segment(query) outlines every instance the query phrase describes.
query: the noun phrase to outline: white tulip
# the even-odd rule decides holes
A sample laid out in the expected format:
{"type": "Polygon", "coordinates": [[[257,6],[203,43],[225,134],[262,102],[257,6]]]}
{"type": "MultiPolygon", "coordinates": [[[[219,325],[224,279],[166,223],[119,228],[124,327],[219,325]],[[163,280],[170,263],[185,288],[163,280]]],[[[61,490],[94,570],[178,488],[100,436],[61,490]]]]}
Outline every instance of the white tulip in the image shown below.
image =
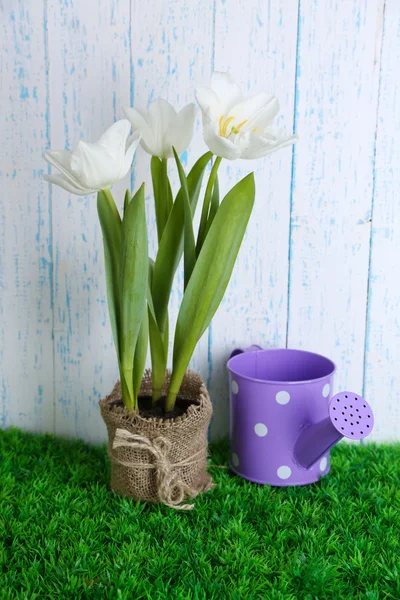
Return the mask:
{"type": "Polygon", "coordinates": [[[211,88],[201,87],[196,88],[196,98],[202,110],[203,122],[203,134],[205,142],[215,155],[232,160],[239,158],[250,159],[257,158],[296,142],[297,136],[278,130],[272,130],[271,125],[279,111],[279,103],[276,97],[263,92],[245,99],[239,87],[228,73],[216,72],[212,75],[211,88]]]}
{"type": "Polygon", "coordinates": [[[193,135],[193,129],[196,112],[196,108],[194,104],[187,104],[178,114],[170,103],[162,99],[157,99],[151,103],[146,113],[134,108],[126,107],[123,109],[126,116],[130,121],[134,130],[140,132],[141,136],[141,144],[145,151],[152,155],[161,158],[169,158],[173,156],[173,152],[172,147],[174,147],[178,155],[185,151],[189,145],[193,135]]]}
{"type": "Polygon", "coordinates": [[[87,143],[80,140],[72,152],[64,150],[58,151],[45,151],[44,159],[61,172],[59,174],[43,176],[46,180],[57,185],[74,194],[83,196],[102,189],[106,189],[126,175],[130,169],[135,151],[140,141],[140,135],[133,135],[128,139],[131,128],[130,121],[123,119],[113,124],[101,137],[97,143],[87,143]]]}

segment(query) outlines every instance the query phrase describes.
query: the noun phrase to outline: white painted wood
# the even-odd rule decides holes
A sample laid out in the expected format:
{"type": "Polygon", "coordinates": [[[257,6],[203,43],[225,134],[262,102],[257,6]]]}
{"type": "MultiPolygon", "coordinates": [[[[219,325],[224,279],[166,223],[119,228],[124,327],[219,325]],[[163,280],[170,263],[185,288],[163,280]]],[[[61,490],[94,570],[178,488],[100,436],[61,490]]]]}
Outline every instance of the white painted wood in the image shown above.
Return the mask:
{"type": "Polygon", "coordinates": [[[52,287],[51,198],[42,176],[46,169],[42,156],[49,142],[47,103],[46,40],[43,22],[43,1],[19,0],[12,3],[0,3],[1,56],[0,167],[1,184],[0,201],[0,427],[12,425],[35,431],[52,431],[54,415],[53,396],[52,310],[52,287]]]}
{"type": "Polygon", "coordinates": [[[375,415],[375,428],[370,439],[376,441],[391,441],[400,439],[400,288],[399,284],[400,264],[400,149],[399,141],[400,125],[400,4],[395,0],[386,0],[382,48],[380,86],[376,146],[374,199],[372,217],[371,259],[365,373],[365,396],[372,404],[375,415]]]}
{"type": "MultiPolygon", "coordinates": [[[[194,98],[194,85],[208,85],[212,69],[229,70],[250,94],[269,89],[281,99],[282,115],[279,124],[299,132],[293,169],[291,148],[256,162],[227,163],[221,169],[221,187],[224,192],[251,169],[256,169],[257,201],[249,228],[228,293],[209,331],[201,341],[191,364],[207,380],[214,406],[213,438],[226,433],[228,421],[226,359],[234,346],[251,345],[303,347],[330,355],[338,365],[337,389],[362,389],[378,415],[372,440],[400,439],[399,393],[400,379],[399,279],[400,195],[399,105],[400,7],[397,0],[386,0],[382,49],[383,0],[345,2],[301,0],[298,22],[298,3],[286,0],[276,2],[151,0],[144,5],[137,0],[37,0],[0,1],[1,48],[0,193],[0,427],[16,426],[99,441],[106,437],[96,401],[110,390],[118,374],[107,310],[102,245],[95,196],[81,199],[43,183],[42,176],[48,169],[42,158],[45,148],[72,148],[80,137],[94,141],[115,119],[123,117],[122,105],[146,106],[160,95],[179,108],[194,98]]],[[[146,181],[153,257],[156,241],[147,155],[139,150],[132,179],[136,187],[146,181]]],[[[199,115],[194,143],[183,159],[188,168],[204,149],[199,115]]],[[[181,300],[182,276],[180,272],[171,303],[172,326],[181,300]]],[[[119,206],[129,178],[114,189],[119,206]]]]}
{"type": "MultiPolygon", "coordinates": [[[[96,441],[105,439],[105,427],[99,414],[98,401],[101,396],[110,392],[117,377],[117,364],[107,311],[101,231],[98,221],[95,195],[82,199],[53,187],[54,262],[54,333],[55,355],[56,433],[96,441]]],[[[130,89],[130,3],[116,0],[91,0],[61,3],[56,0],[48,0],[48,11],[50,71],[51,148],[72,148],[81,137],[89,141],[97,140],[103,131],[122,115],[122,104],[129,103],[130,89]]],[[[128,179],[112,188],[119,206],[122,205],[124,189],[129,185],[128,179]]]]}
{"type": "Polygon", "coordinates": [[[371,210],[380,45],[382,2],[357,0],[352,2],[301,3],[298,46],[295,119],[300,139],[295,151],[291,224],[289,311],[288,345],[320,352],[332,358],[337,366],[336,389],[361,392],[363,381],[363,355],[365,332],[371,210]]]}
{"type": "MultiPolygon", "coordinates": [[[[257,161],[226,161],[221,170],[221,192],[229,189],[248,172],[255,169],[256,191],[256,203],[228,290],[210,329],[210,391],[214,406],[212,433],[215,437],[228,433],[229,415],[226,362],[233,348],[257,343],[263,346],[284,346],[286,341],[288,250],[292,149],[287,148],[257,161]]],[[[297,8],[292,2],[268,3],[261,0],[250,3],[235,0],[229,3],[218,0],[216,4],[215,27],[215,70],[229,70],[237,81],[242,83],[244,91],[250,95],[264,90],[277,94],[281,104],[281,116],[277,124],[292,131],[293,119],[297,26],[297,8]]]]}

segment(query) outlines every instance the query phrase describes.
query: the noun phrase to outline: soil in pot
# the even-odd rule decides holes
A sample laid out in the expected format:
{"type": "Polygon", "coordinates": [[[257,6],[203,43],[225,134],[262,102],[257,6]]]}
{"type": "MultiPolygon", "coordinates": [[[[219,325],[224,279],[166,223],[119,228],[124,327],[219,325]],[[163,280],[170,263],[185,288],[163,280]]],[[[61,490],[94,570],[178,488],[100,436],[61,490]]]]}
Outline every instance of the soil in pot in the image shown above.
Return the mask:
{"type": "MultiPolygon", "coordinates": [[[[140,417],[147,419],[148,418],[156,418],[165,421],[169,419],[174,419],[185,414],[189,406],[198,404],[197,402],[179,397],[176,400],[174,409],[165,413],[164,408],[166,400],[165,395],[155,403],[153,405],[151,396],[139,396],[138,400],[140,417]]],[[[110,406],[117,406],[123,408],[123,404],[122,400],[110,402],[110,406]]]]}

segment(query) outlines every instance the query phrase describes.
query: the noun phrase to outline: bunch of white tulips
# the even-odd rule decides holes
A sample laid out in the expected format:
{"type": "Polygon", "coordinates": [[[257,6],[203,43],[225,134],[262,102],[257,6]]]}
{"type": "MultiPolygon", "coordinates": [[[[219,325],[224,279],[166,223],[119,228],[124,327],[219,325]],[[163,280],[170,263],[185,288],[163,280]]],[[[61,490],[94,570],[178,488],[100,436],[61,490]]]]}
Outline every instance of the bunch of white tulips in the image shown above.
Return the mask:
{"type": "Polygon", "coordinates": [[[134,108],[124,108],[127,119],[118,121],[105,132],[97,143],[79,142],[73,151],[47,151],[44,158],[60,172],[44,177],[72,193],[83,196],[97,191],[98,212],[103,234],[108,303],[111,323],[118,360],[124,405],[128,411],[137,411],[140,386],[144,371],[149,341],[152,366],[153,402],[161,398],[168,358],[168,306],[175,273],[183,253],[184,261],[184,293],[175,330],[172,374],[165,406],[166,411],[172,410],[186,370],[197,343],[209,325],[222,299],[230,278],[252,209],[255,195],[254,176],[250,174],[237,183],[220,202],[217,171],[223,157],[229,160],[258,158],[294,142],[296,137],[271,128],[280,106],[276,97],[263,93],[245,99],[240,89],[229,74],[216,72],[212,75],[211,88],[199,87],[196,91],[196,98],[202,112],[204,139],[210,150],[201,156],[186,176],[178,156],[187,149],[192,138],[196,109],[193,104],[186,105],[178,114],[166,100],[159,99],[150,104],[146,113],[134,108]],[[159,250],[154,261],[148,256],[144,185],[133,195],[126,191],[122,218],[109,188],[129,172],[134,154],[139,144],[150,154],[159,250]],[[200,193],[204,172],[215,155],[205,190],[198,233],[195,237],[193,219],[200,193]],[[181,187],[174,198],[168,176],[168,160],[172,156],[176,162],[181,187]]]}

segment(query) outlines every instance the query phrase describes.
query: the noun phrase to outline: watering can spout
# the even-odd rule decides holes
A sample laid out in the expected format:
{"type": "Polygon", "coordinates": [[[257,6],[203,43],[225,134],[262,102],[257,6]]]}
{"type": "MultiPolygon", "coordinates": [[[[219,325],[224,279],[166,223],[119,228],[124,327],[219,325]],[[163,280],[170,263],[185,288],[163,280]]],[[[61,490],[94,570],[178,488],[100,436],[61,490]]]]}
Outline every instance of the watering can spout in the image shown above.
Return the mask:
{"type": "Polygon", "coordinates": [[[374,423],[374,419],[372,410],[368,403],[360,396],[351,392],[341,392],[332,398],[329,405],[329,416],[319,422],[303,427],[295,443],[294,450],[294,459],[302,468],[309,469],[325,454],[344,437],[355,440],[363,439],[371,433],[374,423]]]}

